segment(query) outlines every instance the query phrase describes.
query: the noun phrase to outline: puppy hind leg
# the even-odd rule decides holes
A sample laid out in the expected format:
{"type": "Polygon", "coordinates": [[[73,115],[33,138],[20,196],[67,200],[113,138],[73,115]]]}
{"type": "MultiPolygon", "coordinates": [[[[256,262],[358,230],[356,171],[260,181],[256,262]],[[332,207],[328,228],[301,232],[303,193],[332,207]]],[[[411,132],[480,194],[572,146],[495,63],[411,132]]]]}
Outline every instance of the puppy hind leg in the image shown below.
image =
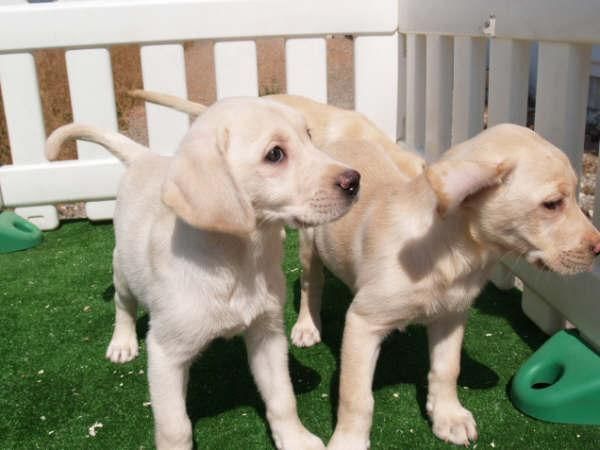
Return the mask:
{"type": "Polygon", "coordinates": [[[288,367],[288,349],[282,317],[266,317],[257,320],[247,329],[244,336],[251,370],[258,388],[265,403],[267,417],[276,447],[280,450],[324,450],[324,446],[321,440],[306,429],[302,424],[297,414],[296,403],[288,367]]]}
{"type": "Polygon", "coordinates": [[[116,260],[114,264],[114,278],[115,294],[114,298],[115,306],[115,323],[112,337],[106,352],[106,358],[115,363],[124,363],[133,360],[138,354],[138,344],[136,330],[136,320],[137,302],[130,292],[124,279],[117,266],[116,260]]]}
{"type": "Polygon", "coordinates": [[[298,318],[291,332],[291,339],[295,346],[302,347],[308,347],[316,344],[321,341],[321,320],[320,316],[321,300],[324,281],[323,266],[314,243],[314,229],[301,229],[299,233],[300,239],[300,259],[302,264],[300,309],[298,318]]]}
{"type": "Polygon", "coordinates": [[[426,409],[432,421],[433,431],[438,438],[459,445],[469,445],[470,441],[474,441],[478,438],[475,420],[471,413],[461,405],[457,395],[457,380],[460,369],[460,357],[466,319],[466,314],[455,314],[438,319],[427,326],[430,356],[430,371],[428,376],[429,388],[426,409]]]}

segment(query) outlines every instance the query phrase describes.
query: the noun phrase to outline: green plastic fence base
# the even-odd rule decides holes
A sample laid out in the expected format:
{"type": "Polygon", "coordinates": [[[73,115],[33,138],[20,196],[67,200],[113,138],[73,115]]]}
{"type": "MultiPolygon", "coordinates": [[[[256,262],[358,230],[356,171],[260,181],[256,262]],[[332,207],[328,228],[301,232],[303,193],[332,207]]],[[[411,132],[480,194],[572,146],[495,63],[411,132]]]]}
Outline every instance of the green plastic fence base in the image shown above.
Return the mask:
{"type": "Polygon", "coordinates": [[[37,245],[42,241],[42,232],[33,224],[12,212],[6,211],[0,214],[0,253],[5,253],[28,249],[37,245]]]}
{"type": "Polygon", "coordinates": [[[548,422],[600,425],[600,355],[583,342],[575,330],[559,332],[551,338],[524,363],[514,376],[511,391],[511,399],[517,408],[528,415],[548,422]]]}

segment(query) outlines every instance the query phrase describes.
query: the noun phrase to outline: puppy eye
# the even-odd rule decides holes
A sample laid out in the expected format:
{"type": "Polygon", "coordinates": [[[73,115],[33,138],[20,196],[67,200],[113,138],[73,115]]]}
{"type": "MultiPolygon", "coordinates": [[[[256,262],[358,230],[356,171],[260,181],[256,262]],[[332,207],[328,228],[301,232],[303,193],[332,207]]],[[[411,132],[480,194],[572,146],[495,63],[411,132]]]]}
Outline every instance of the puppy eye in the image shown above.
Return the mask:
{"type": "Polygon", "coordinates": [[[275,146],[270,150],[269,151],[265,157],[265,161],[266,160],[271,163],[279,163],[285,158],[285,154],[284,150],[280,147],[279,146],[275,146]]]}
{"type": "Polygon", "coordinates": [[[309,138],[310,139],[312,139],[312,135],[310,129],[307,128],[306,131],[309,138]]]}
{"type": "Polygon", "coordinates": [[[559,200],[547,201],[542,203],[542,205],[545,209],[550,210],[556,210],[563,206],[563,199],[557,199],[559,200]]]}

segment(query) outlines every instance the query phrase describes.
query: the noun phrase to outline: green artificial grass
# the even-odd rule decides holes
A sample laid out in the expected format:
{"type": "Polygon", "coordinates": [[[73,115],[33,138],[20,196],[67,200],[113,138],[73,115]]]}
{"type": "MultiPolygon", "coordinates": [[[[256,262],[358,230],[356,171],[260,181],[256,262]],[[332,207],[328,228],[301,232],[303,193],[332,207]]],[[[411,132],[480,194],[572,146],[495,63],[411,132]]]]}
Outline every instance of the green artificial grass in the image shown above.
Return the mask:
{"type": "MultiPolygon", "coordinates": [[[[114,365],[103,358],[111,335],[113,319],[111,257],[114,242],[112,225],[77,221],[63,224],[59,230],[47,233],[41,246],[23,252],[0,255],[0,359],[0,449],[60,448],[138,449],[153,447],[152,419],[146,377],[146,354],[143,337],[148,325],[148,316],[141,310],[137,327],[141,338],[141,356],[126,365],[114,365]],[[93,437],[88,428],[101,422],[93,437]]],[[[531,419],[514,409],[507,396],[510,379],[520,365],[546,338],[521,312],[519,291],[503,292],[487,287],[474,307],[466,334],[459,391],[460,398],[478,420],[480,439],[472,448],[539,449],[600,449],[600,427],[551,424],[531,419]]],[[[199,449],[273,449],[261,401],[247,367],[245,351],[241,338],[215,342],[193,367],[187,404],[199,449]]],[[[375,412],[371,441],[373,449],[419,449],[451,447],[433,437],[424,411],[428,362],[425,330],[412,326],[406,333],[395,333],[385,341],[374,380],[375,412]]],[[[326,441],[333,431],[337,398],[339,354],[344,314],[352,296],[334,277],[328,275],[323,297],[323,343],[308,349],[291,348],[290,370],[298,400],[299,415],[306,426],[326,441]]],[[[288,282],[287,325],[289,331],[297,315],[300,271],[297,255],[297,236],[293,231],[287,241],[287,254],[284,267],[288,282]]]]}

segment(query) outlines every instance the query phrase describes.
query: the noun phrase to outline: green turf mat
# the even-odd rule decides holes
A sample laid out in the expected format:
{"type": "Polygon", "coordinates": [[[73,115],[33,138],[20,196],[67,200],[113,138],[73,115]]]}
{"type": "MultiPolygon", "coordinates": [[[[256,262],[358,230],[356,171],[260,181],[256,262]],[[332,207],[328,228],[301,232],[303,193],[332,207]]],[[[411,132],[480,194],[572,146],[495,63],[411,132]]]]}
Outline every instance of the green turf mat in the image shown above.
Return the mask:
{"type": "MultiPolygon", "coordinates": [[[[146,355],[142,337],[140,358],[126,365],[114,365],[103,358],[111,335],[113,319],[111,257],[114,242],[112,225],[76,221],[63,224],[59,230],[45,233],[43,244],[26,252],[0,255],[0,442],[0,449],[129,449],[152,448],[152,421],[145,370],[146,355]],[[90,427],[95,426],[95,436],[90,436],[90,427]]],[[[466,335],[459,392],[462,401],[473,413],[479,425],[480,441],[472,448],[521,449],[600,449],[600,427],[551,424],[532,419],[515,410],[506,395],[511,375],[546,339],[521,312],[519,291],[502,292],[488,286],[473,309],[466,335]]],[[[187,406],[195,428],[195,439],[201,449],[273,449],[264,415],[264,409],[249,372],[243,342],[239,339],[215,342],[204,356],[193,366],[187,406]]],[[[451,447],[433,437],[424,410],[426,393],[427,349],[425,331],[413,326],[405,334],[395,333],[383,345],[374,385],[376,404],[371,440],[373,449],[435,449],[451,447]]],[[[338,361],[344,313],[352,297],[339,281],[328,275],[323,299],[323,343],[310,349],[291,349],[290,364],[301,419],[310,430],[327,440],[332,432],[337,395],[338,361]]],[[[299,268],[296,233],[289,233],[287,255],[284,267],[288,281],[287,330],[296,318],[299,298],[299,268]]],[[[141,311],[137,330],[143,337],[148,323],[148,316],[141,311]]]]}

